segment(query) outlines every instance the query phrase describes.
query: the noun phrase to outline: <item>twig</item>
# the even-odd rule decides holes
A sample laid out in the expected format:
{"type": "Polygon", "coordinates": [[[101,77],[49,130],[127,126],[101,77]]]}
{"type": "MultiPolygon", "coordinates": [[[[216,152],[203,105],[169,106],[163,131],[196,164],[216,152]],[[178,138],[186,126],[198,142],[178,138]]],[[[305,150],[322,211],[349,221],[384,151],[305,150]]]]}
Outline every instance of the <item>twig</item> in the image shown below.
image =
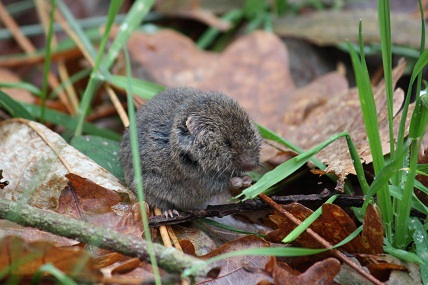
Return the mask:
{"type": "MultiPolygon", "coordinates": [[[[186,212],[182,212],[179,216],[170,217],[160,216],[156,216],[149,219],[149,227],[158,227],[162,225],[173,225],[208,217],[222,217],[246,211],[252,211],[265,210],[270,208],[267,204],[257,199],[252,200],[247,200],[237,204],[232,204],[210,205],[205,209],[186,212]]],[[[319,207],[334,194],[326,189],[320,194],[299,195],[277,196],[271,196],[272,200],[282,205],[296,202],[312,209],[315,209],[319,207]]],[[[361,207],[364,202],[364,197],[360,196],[339,195],[333,204],[335,204],[343,208],[352,207],[361,207]]],[[[412,215],[422,219],[426,219],[426,215],[416,210],[412,209],[412,215]]]]}
{"type": "MultiPolygon", "coordinates": [[[[0,219],[6,219],[24,226],[28,226],[40,229],[61,236],[73,239],[105,249],[115,251],[131,257],[136,257],[149,262],[149,256],[147,252],[147,245],[145,241],[115,231],[111,229],[94,225],[89,223],[74,219],[65,217],[59,214],[39,209],[26,204],[3,200],[0,200],[0,219]]],[[[193,266],[198,268],[194,275],[204,277],[209,273],[210,268],[204,267],[204,261],[183,253],[173,248],[167,248],[159,244],[153,244],[154,252],[158,262],[159,266],[172,273],[177,273],[193,266]]]]}

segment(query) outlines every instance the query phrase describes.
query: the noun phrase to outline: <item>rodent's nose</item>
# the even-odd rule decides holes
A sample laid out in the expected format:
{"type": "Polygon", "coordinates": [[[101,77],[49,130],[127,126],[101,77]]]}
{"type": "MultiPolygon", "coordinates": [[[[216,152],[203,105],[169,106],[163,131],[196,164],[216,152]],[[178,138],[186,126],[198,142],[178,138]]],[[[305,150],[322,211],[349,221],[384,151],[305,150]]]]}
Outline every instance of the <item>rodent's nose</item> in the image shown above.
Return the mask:
{"type": "Polygon", "coordinates": [[[254,159],[250,158],[242,158],[241,161],[241,165],[243,170],[248,171],[250,171],[254,169],[258,166],[258,161],[254,159]]]}

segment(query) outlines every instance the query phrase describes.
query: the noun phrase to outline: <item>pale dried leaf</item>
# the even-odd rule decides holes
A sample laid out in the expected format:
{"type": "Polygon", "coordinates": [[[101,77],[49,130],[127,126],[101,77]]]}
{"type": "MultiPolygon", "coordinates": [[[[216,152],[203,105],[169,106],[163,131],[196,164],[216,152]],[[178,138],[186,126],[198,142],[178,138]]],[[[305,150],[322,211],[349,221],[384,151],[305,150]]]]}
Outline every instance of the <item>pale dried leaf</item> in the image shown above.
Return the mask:
{"type": "Polygon", "coordinates": [[[11,183],[0,192],[0,198],[8,200],[26,202],[40,208],[54,210],[58,208],[58,199],[62,190],[67,186],[68,180],[65,176],[71,171],[76,174],[89,179],[105,188],[116,192],[124,199],[130,201],[134,199],[134,195],[128,190],[111,174],[81,153],[66,143],[57,133],[53,132],[43,125],[20,119],[15,119],[0,122],[0,152],[2,156],[0,163],[0,169],[3,169],[3,176],[11,183]],[[64,158],[61,162],[58,154],[64,158]],[[45,137],[45,141],[41,136],[45,137]]]}

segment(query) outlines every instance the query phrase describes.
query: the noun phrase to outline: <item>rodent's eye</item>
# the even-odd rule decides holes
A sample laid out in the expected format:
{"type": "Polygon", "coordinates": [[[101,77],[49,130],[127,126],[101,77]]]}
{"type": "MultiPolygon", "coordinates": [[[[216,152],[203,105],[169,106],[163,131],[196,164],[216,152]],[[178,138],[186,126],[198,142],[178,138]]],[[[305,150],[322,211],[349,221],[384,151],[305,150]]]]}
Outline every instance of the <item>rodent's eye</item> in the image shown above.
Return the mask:
{"type": "Polygon", "coordinates": [[[232,144],[230,140],[229,139],[225,139],[224,142],[227,147],[232,148],[232,144]]]}

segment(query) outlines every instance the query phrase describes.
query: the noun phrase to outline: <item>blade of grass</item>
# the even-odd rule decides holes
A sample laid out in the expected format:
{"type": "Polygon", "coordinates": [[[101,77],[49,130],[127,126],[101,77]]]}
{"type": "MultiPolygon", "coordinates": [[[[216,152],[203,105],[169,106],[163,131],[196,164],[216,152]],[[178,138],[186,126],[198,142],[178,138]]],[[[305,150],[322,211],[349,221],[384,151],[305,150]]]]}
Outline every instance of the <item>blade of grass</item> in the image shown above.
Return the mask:
{"type": "MultiPolygon", "coordinates": [[[[299,225],[288,234],[282,241],[284,243],[289,243],[293,241],[309,227],[322,213],[322,207],[320,207],[315,211],[299,225]]],[[[338,196],[339,195],[334,195],[328,199],[324,204],[328,203],[329,204],[333,203],[334,201],[338,196]]]]}
{"type": "Polygon", "coordinates": [[[67,285],[75,285],[79,284],[77,283],[70,277],[50,263],[49,263],[42,265],[33,276],[31,284],[40,284],[42,276],[46,273],[48,273],[55,277],[59,283],[67,285]]]}
{"type": "Polygon", "coordinates": [[[226,224],[221,223],[211,219],[204,218],[196,221],[196,225],[201,224],[206,224],[224,229],[228,230],[232,232],[245,234],[248,235],[255,235],[263,238],[265,236],[264,234],[254,233],[237,229],[238,228],[235,228],[226,224]]]}
{"type": "MultiPolygon", "coordinates": [[[[154,0],[136,0],[133,4],[124,21],[121,25],[119,31],[109,49],[104,59],[94,66],[94,70],[91,75],[88,87],[85,91],[82,101],[79,107],[79,112],[78,123],[76,127],[75,134],[77,136],[81,135],[83,122],[90,105],[94,93],[98,88],[101,82],[105,80],[106,75],[97,74],[99,69],[102,73],[106,74],[109,69],[118,55],[120,50],[125,46],[130,35],[139,25],[154,3],[154,0]]],[[[104,33],[107,38],[109,33],[104,33]]],[[[104,51],[99,50],[99,54],[104,51]]],[[[109,20],[113,22],[114,18],[109,20]]],[[[98,55],[97,59],[102,56],[98,55]]]]}
{"type": "Polygon", "coordinates": [[[416,252],[418,256],[422,259],[423,263],[419,264],[423,284],[428,284],[428,237],[427,232],[425,228],[420,221],[416,218],[411,218],[409,226],[410,226],[410,230],[414,231],[413,234],[413,238],[416,248],[416,252]]]}
{"type": "MultiPolygon", "coordinates": [[[[45,117],[46,121],[51,123],[65,127],[68,130],[74,130],[76,125],[77,119],[64,113],[54,110],[46,108],[46,112],[45,117]]],[[[87,134],[98,136],[117,141],[121,140],[121,135],[108,129],[104,129],[100,128],[95,125],[88,122],[83,123],[83,132],[87,134]]],[[[39,118],[41,111],[41,107],[37,105],[34,105],[26,103],[20,103],[32,117],[39,118]]]]}
{"type": "Polygon", "coordinates": [[[107,17],[107,21],[105,26],[103,35],[99,48],[95,62],[94,71],[94,72],[98,72],[98,69],[102,60],[106,45],[107,45],[109,38],[111,29],[114,23],[115,18],[118,13],[119,13],[123,0],[114,0],[109,3],[111,3],[109,9],[107,17]]]}
{"type": "Polygon", "coordinates": [[[133,92],[135,92],[135,95],[140,97],[144,99],[151,99],[155,95],[165,89],[165,87],[159,84],[144,80],[136,78],[127,78],[126,76],[112,75],[106,76],[107,82],[119,88],[126,90],[126,86],[129,79],[133,87],[133,92]]]}
{"type": "Polygon", "coordinates": [[[1,108],[7,111],[12,117],[17,118],[23,118],[29,120],[34,120],[34,117],[24,108],[20,102],[15,100],[11,97],[2,91],[0,89],[0,108],[1,108]]]}
{"type": "Polygon", "coordinates": [[[414,186],[419,155],[419,151],[421,147],[423,137],[428,121],[428,110],[423,103],[421,97],[425,97],[428,98],[428,93],[421,96],[417,96],[415,109],[412,115],[409,132],[409,138],[411,139],[409,171],[408,171],[403,191],[403,198],[400,203],[399,210],[397,214],[396,236],[395,245],[400,248],[405,248],[407,245],[409,237],[408,229],[411,206],[411,202],[414,186]]]}
{"type": "Polygon", "coordinates": [[[427,112],[421,103],[420,91],[422,76],[422,71],[428,62],[428,52],[424,51],[425,37],[425,21],[421,1],[418,1],[421,14],[421,41],[420,52],[421,54],[413,69],[408,90],[406,96],[406,98],[402,113],[397,141],[397,149],[406,146],[402,146],[404,139],[404,132],[410,99],[410,95],[415,79],[417,79],[416,86],[416,101],[409,129],[409,137],[412,142],[410,150],[410,159],[408,167],[409,171],[407,175],[403,175],[405,182],[403,193],[403,198],[398,204],[396,222],[396,236],[395,245],[400,248],[405,247],[410,238],[408,231],[409,215],[411,207],[411,198],[413,194],[413,186],[415,182],[416,168],[418,157],[418,152],[421,142],[420,138],[423,134],[427,123],[427,112]]]}
{"type": "Polygon", "coordinates": [[[385,242],[386,244],[383,248],[385,252],[390,254],[402,260],[403,260],[418,264],[423,264],[423,260],[417,255],[413,253],[400,249],[395,248],[389,244],[390,243],[385,242]]]}
{"type": "Polygon", "coordinates": [[[0,82],[0,88],[16,88],[26,90],[33,94],[33,95],[40,96],[41,96],[42,91],[36,86],[32,84],[25,82],[15,82],[17,83],[11,82],[0,82]]]}
{"type": "Polygon", "coordinates": [[[150,259],[156,284],[161,284],[159,270],[155,256],[154,249],[151,237],[151,233],[150,229],[148,225],[148,218],[145,206],[145,202],[143,188],[143,183],[141,175],[141,166],[140,162],[138,140],[136,123],[135,112],[132,95],[133,94],[132,90],[131,79],[130,61],[128,52],[125,48],[124,50],[126,65],[126,69],[128,80],[129,78],[126,90],[127,90],[127,97],[128,109],[130,124],[129,129],[130,133],[131,147],[133,163],[133,167],[135,175],[135,181],[137,192],[144,231],[144,235],[147,243],[147,249],[150,259]]]}
{"type": "Polygon", "coordinates": [[[42,102],[41,106],[42,106],[40,119],[41,123],[43,123],[45,119],[46,99],[49,85],[48,78],[50,70],[51,60],[51,49],[52,45],[53,33],[54,13],[56,4],[55,0],[50,1],[51,5],[50,18],[49,24],[48,31],[45,44],[45,59],[43,73],[42,96],[42,102]]]}
{"type": "Polygon", "coordinates": [[[131,8],[128,12],[126,17],[124,21],[120,26],[119,31],[110,47],[108,52],[106,56],[101,65],[105,70],[109,69],[120,52],[126,44],[130,36],[134,30],[138,27],[153,5],[155,1],[153,0],[136,0],[133,4],[131,8]]]}
{"type": "MultiPolygon", "coordinates": [[[[202,49],[206,49],[214,40],[220,33],[220,31],[213,27],[211,27],[205,31],[199,38],[196,43],[197,46],[202,49]]],[[[231,22],[235,27],[242,18],[243,14],[242,10],[236,9],[230,11],[222,17],[222,19],[231,22]]]]}
{"type": "Polygon", "coordinates": [[[383,68],[384,72],[384,78],[386,94],[387,101],[388,119],[389,132],[390,140],[390,154],[392,159],[394,159],[395,153],[395,147],[394,142],[395,142],[393,125],[393,93],[392,70],[392,51],[390,14],[390,5],[389,0],[378,0],[378,15],[380,30],[381,43],[383,68]]]}
{"type": "Polygon", "coordinates": [[[277,167],[273,170],[265,174],[262,178],[249,188],[245,189],[242,193],[235,197],[235,199],[245,195],[244,200],[248,199],[252,199],[269,188],[290,175],[302,166],[313,156],[328,145],[334,141],[342,137],[350,135],[348,133],[343,132],[333,136],[324,142],[308,151],[300,154],[292,159],[286,161],[277,167]]]}
{"type": "MultiPolygon", "coordinates": [[[[376,107],[367,67],[365,63],[362,34],[362,24],[360,20],[359,31],[360,53],[361,59],[359,59],[351,44],[348,41],[348,45],[355,74],[363,117],[373,161],[374,170],[376,175],[380,172],[384,165],[384,160],[378,126],[376,107]]],[[[388,240],[392,241],[392,224],[393,218],[392,205],[389,191],[388,184],[382,184],[377,192],[379,206],[383,220],[386,235],[388,240]]]]}
{"type": "MultiPolygon", "coordinates": [[[[362,230],[362,226],[358,228],[342,241],[328,249],[313,249],[305,248],[285,247],[277,248],[279,247],[269,248],[253,248],[235,251],[230,252],[216,256],[205,261],[209,264],[216,262],[223,259],[238,256],[245,256],[249,255],[266,256],[289,257],[294,257],[312,255],[321,253],[327,251],[331,249],[335,249],[349,242],[357,236],[362,230]]],[[[197,266],[188,269],[183,272],[182,276],[190,276],[195,275],[192,273],[198,269],[200,265],[195,265],[197,266]]],[[[203,266],[207,264],[202,264],[203,266]]]]}
{"type": "MultiPolygon", "coordinates": [[[[365,178],[364,170],[357,150],[350,136],[346,134],[346,140],[348,145],[348,149],[350,153],[357,176],[363,191],[363,193],[367,193],[369,186],[365,178]]],[[[302,149],[290,142],[284,139],[273,131],[266,128],[260,125],[257,125],[260,133],[263,138],[277,142],[300,154],[305,152],[302,149]]],[[[320,169],[323,170],[327,167],[323,163],[313,156],[310,160],[320,169]]],[[[334,181],[337,181],[337,176],[330,174],[325,174],[334,181]]]]}

